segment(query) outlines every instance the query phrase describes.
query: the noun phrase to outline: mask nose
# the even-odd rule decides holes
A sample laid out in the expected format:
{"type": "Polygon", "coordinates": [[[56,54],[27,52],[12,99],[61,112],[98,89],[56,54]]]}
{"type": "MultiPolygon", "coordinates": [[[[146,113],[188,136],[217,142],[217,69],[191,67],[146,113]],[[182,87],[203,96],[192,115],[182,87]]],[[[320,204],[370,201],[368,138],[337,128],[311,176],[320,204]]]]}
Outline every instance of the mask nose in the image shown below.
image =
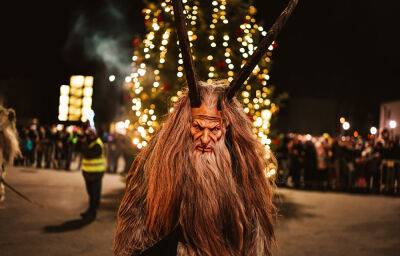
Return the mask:
{"type": "Polygon", "coordinates": [[[207,129],[204,129],[203,133],[201,137],[201,141],[203,146],[207,146],[208,145],[210,141],[210,137],[209,132],[211,132],[207,129]]]}

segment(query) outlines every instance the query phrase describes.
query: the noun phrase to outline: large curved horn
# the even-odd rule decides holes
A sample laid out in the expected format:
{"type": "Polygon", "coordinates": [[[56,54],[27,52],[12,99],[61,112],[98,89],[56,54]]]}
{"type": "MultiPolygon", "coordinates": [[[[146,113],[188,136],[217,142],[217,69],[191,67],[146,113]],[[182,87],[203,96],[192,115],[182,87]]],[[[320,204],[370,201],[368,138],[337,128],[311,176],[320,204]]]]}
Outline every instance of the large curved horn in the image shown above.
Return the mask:
{"type": "Polygon", "coordinates": [[[299,0],[290,0],[287,7],[285,9],[280,15],[272,26],[269,30],[266,36],[264,37],[254,53],[252,54],[250,58],[247,62],[238,73],[232,82],[230,83],[230,87],[227,89],[226,96],[230,101],[241,88],[243,84],[247,79],[250,75],[253,70],[265,53],[270,45],[276,38],[278,34],[284,25],[296,6],[299,0]]]}
{"type": "Polygon", "coordinates": [[[189,89],[189,94],[190,102],[192,107],[198,107],[201,105],[201,101],[199,92],[198,88],[197,77],[194,69],[193,60],[190,47],[190,43],[188,38],[188,34],[185,20],[185,16],[183,12],[183,7],[182,0],[172,0],[176,30],[178,37],[184,64],[185,73],[189,89]]]}

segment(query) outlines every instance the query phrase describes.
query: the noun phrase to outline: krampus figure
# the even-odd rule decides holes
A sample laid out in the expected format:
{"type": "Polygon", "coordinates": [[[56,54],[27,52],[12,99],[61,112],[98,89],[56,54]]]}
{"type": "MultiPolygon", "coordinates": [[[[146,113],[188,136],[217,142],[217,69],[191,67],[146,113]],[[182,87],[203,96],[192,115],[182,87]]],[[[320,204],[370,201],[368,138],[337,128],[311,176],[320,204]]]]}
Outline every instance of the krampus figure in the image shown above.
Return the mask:
{"type": "Polygon", "coordinates": [[[20,153],[19,143],[16,128],[16,117],[14,109],[7,109],[0,105],[0,202],[5,201],[5,191],[4,184],[1,182],[5,175],[5,166],[12,165],[14,160],[20,153]]]}
{"type": "Polygon", "coordinates": [[[297,0],[291,0],[288,6],[278,19],[256,50],[231,83],[225,80],[202,82],[198,80],[193,65],[181,0],[172,0],[178,35],[184,61],[188,88],[175,105],[157,133],[146,148],[138,155],[128,175],[126,191],[118,212],[118,219],[113,252],[118,256],[143,255],[200,255],[209,256],[270,255],[274,237],[273,227],[274,209],[272,201],[272,182],[265,176],[272,159],[265,156],[269,154],[252,133],[252,125],[235,96],[243,84],[280,30],[297,3],[297,0]]]}

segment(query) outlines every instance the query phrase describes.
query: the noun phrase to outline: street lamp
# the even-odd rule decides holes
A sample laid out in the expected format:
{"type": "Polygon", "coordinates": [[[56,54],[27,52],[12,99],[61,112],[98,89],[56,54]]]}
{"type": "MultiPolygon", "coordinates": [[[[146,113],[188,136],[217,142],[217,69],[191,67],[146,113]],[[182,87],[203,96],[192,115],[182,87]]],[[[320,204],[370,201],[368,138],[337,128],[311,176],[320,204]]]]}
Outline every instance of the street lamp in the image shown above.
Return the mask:
{"type": "Polygon", "coordinates": [[[390,120],[389,122],[389,126],[391,129],[395,129],[397,126],[397,122],[394,120],[390,120]]]}
{"type": "Polygon", "coordinates": [[[377,128],[376,127],[372,127],[370,128],[370,132],[372,135],[376,135],[377,133],[377,128]]]}
{"type": "Polygon", "coordinates": [[[342,125],[342,128],[347,131],[348,130],[350,129],[350,123],[346,121],[346,123],[345,121],[342,125]]]}

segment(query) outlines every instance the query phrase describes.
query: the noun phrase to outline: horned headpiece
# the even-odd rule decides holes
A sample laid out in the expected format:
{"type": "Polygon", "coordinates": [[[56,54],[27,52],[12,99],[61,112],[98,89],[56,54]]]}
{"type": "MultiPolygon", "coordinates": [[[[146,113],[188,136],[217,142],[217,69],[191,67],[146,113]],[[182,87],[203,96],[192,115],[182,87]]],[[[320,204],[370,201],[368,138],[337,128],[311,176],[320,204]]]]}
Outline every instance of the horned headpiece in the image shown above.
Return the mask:
{"type": "MultiPolygon", "coordinates": [[[[280,15],[264,37],[254,53],[252,55],[246,63],[237,74],[230,84],[230,86],[226,89],[225,96],[228,100],[231,100],[241,88],[244,83],[263,56],[273,41],[274,41],[296,6],[299,0],[290,0],[290,1],[285,9],[280,15]]],[[[188,85],[190,102],[192,107],[200,107],[201,102],[198,85],[198,80],[193,63],[193,62],[188,35],[183,8],[182,0],[172,0],[177,33],[182,54],[185,70],[187,83],[188,85]]]]}

